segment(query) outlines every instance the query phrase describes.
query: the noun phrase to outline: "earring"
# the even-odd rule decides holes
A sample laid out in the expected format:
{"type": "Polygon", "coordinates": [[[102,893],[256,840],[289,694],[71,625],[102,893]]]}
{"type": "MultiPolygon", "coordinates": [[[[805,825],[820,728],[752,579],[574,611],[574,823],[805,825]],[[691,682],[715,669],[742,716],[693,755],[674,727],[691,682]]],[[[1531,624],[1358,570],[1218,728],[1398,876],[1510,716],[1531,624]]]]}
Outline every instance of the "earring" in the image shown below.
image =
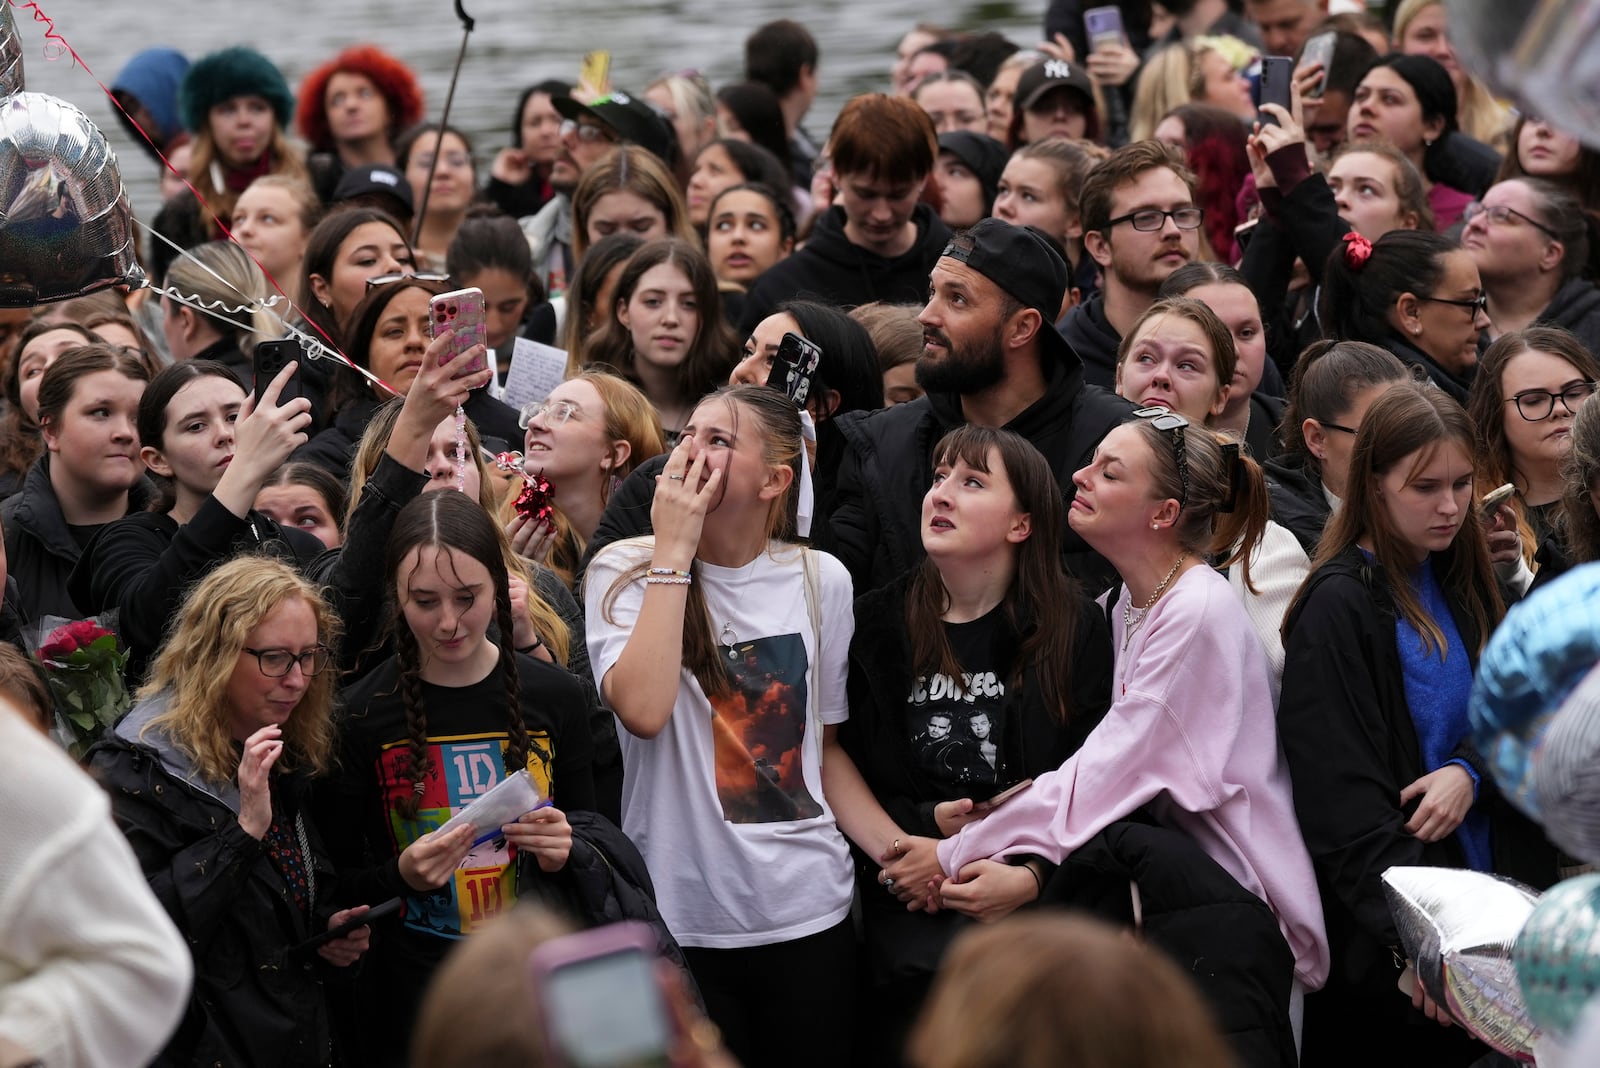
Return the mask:
{"type": "Polygon", "coordinates": [[[1412,331],[1413,335],[1419,335],[1422,331],[1420,324],[1413,324],[1412,331]]]}
{"type": "Polygon", "coordinates": [[[1159,524],[1153,522],[1150,528],[1154,531],[1159,529],[1159,524]]]}

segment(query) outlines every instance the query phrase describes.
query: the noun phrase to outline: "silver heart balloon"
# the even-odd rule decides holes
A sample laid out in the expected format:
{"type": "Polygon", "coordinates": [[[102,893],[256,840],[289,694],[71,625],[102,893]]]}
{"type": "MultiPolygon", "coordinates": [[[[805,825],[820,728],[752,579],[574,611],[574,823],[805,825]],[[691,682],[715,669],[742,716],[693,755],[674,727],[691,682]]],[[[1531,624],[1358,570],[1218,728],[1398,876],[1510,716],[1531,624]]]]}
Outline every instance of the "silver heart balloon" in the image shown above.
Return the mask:
{"type": "Polygon", "coordinates": [[[1568,1038],[1593,996],[1600,991],[1600,874],[1590,874],[1563,881],[1544,893],[1516,940],[1513,955],[1518,981],[1532,1021],[1558,1039],[1568,1038]]]}
{"type": "Polygon", "coordinates": [[[1528,113],[1537,114],[1595,147],[1600,147],[1600,3],[1595,0],[1526,0],[1517,4],[1501,0],[1447,0],[1451,43],[1466,67],[1502,93],[1518,99],[1528,113]]]}
{"type": "Polygon", "coordinates": [[[1396,866],[1383,873],[1384,890],[1404,948],[1429,996],[1474,1036],[1501,1053],[1530,1062],[1539,1032],[1530,1018],[1517,983],[1512,946],[1538,900],[1538,893],[1512,880],[1468,870],[1396,866]]]}
{"type": "Polygon", "coordinates": [[[1589,863],[1600,862],[1600,668],[1594,669],[1558,707],[1533,754],[1529,777],[1547,837],[1562,849],[1589,863]]]}
{"type": "Polygon", "coordinates": [[[0,307],[25,307],[79,296],[118,284],[143,285],[145,277],[136,260],[132,212],[122,186],[116,159],[103,135],[77,107],[46,94],[20,92],[0,100],[0,307]]]}
{"type": "Polygon", "coordinates": [[[0,0],[0,98],[22,91],[25,87],[22,39],[17,29],[10,4],[0,0]]]}

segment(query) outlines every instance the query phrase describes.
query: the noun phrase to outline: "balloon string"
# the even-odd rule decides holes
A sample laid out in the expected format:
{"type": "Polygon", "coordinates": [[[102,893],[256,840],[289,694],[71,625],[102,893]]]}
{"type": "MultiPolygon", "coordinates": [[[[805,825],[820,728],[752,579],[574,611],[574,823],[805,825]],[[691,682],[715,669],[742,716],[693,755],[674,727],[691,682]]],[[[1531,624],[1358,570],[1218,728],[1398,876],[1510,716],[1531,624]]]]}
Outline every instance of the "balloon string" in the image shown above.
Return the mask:
{"type": "MultiPolygon", "coordinates": [[[[70,43],[57,30],[54,20],[43,11],[34,0],[6,0],[14,9],[31,13],[33,22],[45,25],[45,42],[42,51],[47,61],[58,61],[63,54],[70,55],[75,65],[83,69],[150,147],[166,170],[179,179],[194,196],[201,207],[228,240],[239,244],[231,231],[185,174],[176,168],[154,139],[123,106],[114,93],[97,76],[70,43]]],[[[318,348],[335,355],[340,361],[365,374],[365,370],[358,367],[346,357],[323,328],[299,309],[292,297],[256,257],[240,244],[240,246],[257,266],[272,286],[288,303],[291,309],[322,336],[322,342],[315,343],[318,348]]],[[[168,241],[169,245],[186,254],[187,250],[168,241]]],[[[150,233],[157,233],[145,226],[150,233]]]]}

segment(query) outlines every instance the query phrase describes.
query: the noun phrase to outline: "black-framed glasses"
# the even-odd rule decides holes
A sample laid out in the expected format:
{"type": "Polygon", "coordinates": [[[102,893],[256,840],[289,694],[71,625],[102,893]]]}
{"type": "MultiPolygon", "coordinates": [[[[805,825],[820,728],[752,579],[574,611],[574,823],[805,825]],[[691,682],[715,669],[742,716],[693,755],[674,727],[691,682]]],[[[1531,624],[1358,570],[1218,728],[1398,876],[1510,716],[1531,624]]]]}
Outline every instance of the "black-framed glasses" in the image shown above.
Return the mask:
{"type": "Polygon", "coordinates": [[[1589,381],[1571,383],[1558,392],[1539,389],[1525,390],[1506,400],[1505,403],[1514,403],[1520,417],[1525,421],[1536,422],[1545,420],[1553,414],[1555,402],[1559,398],[1563,406],[1569,414],[1575,415],[1584,402],[1596,391],[1597,383],[1589,381]]]}
{"type": "Polygon", "coordinates": [[[529,403],[521,409],[518,422],[520,427],[526,431],[534,418],[543,416],[547,426],[552,428],[563,425],[570,419],[581,412],[580,406],[573,402],[564,400],[529,403]]]}
{"type": "Polygon", "coordinates": [[[1470,223],[1476,216],[1484,215],[1492,225],[1508,225],[1514,218],[1543,232],[1553,240],[1561,240],[1555,230],[1528,215],[1508,206],[1487,206],[1474,201],[1464,209],[1461,219],[1463,225],[1470,223]]]}
{"type": "Polygon", "coordinates": [[[242,651],[256,657],[262,675],[271,678],[286,677],[294,665],[298,665],[302,674],[309,678],[317,675],[327,668],[331,660],[331,650],[324,645],[320,644],[299,654],[286,649],[255,649],[246,647],[242,651]]]}
{"type": "Polygon", "coordinates": [[[1474,319],[1479,313],[1486,314],[1488,300],[1486,295],[1481,295],[1475,298],[1467,299],[1455,299],[1426,296],[1417,298],[1421,301],[1439,303],[1470,309],[1474,319]]]}
{"type": "Polygon", "coordinates": [[[1319,420],[1319,424],[1325,429],[1339,431],[1355,437],[1358,433],[1358,429],[1331,422],[1319,420]]]}
{"type": "Polygon", "coordinates": [[[1164,433],[1172,444],[1176,464],[1180,480],[1180,510],[1186,506],[1190,485],[1185,432],[1190,423],[1182,414],[1157,406],[1136,409],[1133,413],[1134,417],[1148,420],[1155,429],[1164,433]]]}
{"type": "Polygon", "coordinates": [[[447,282],[450,276],[446,273],[432,272],[407,272],[403,271],[367,278],[366,285],[369,290],[378,286],[392,283],[407,279],[426,282],[447,282]]]}
{"type": "Polygon", "coordinates": [[[1163,229],[1166,219],[1171,218],[1175,226],[1182,231],[1191,231],[1200,227],[1205,216],[1202,208],[1190,206],[1167,211],[1156,209],[1144,209],[1111,219],[1105,225],[1105,229],[1110,229],[1124,222],[1129,222],[1135,230],[1143,232],[1154,232],[1163,229]]]}

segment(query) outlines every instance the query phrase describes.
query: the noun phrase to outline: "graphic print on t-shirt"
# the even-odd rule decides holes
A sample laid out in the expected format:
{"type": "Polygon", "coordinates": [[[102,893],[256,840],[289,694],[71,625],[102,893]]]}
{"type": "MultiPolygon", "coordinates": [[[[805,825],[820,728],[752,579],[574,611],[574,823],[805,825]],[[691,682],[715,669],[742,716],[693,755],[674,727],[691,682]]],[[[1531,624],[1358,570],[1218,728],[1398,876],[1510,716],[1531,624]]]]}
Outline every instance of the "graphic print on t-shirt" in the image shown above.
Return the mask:
{"type": "Polygon", "coordinates": [[[770,823],[809,819],[821,815],[822,809],[805,786],[801,751],[807,723],[807,654],[801,634],[789,634],[736,643],[727,669],[733,694],[709,699],[715,713],[712,722],[716,784],[725,820],[738,824],[770,823]]]}
{"type": "Polygon", "coordinates": [[[941,672],[917,679],[908,698],[907,716],[913,753],[923,770],[952,785],[973,783],[990,784],[998,783],[998,740],[1002,736],[1005,686],[991,671],[964,675],[959,683],[941,672]]]}
{"type": "MultiPolygon", "coordinates": [[[[409,764],[409,745],[403,741],[387,745],[379,755],[379,773],[395,856],[424,834],[436,829],[456,813],[504,779],[504,753],[509,744],[503,733],[430,738],[426,748],[430,762],[415,821],[407,819],[400,810],[401,801],[416,795],[414,785],[404,776],[409,764]]],[[[511,851],[503,838],[494,838],[477,845],[447,883],[434,893],[407,896],[404,924],[412,929],[450,938],[459,938],[509,908],[516,900],[511,851]]],[[[553,748],[546,732],[530,733],[527,771],[544,797],[552,796],[553,748]]]]}

